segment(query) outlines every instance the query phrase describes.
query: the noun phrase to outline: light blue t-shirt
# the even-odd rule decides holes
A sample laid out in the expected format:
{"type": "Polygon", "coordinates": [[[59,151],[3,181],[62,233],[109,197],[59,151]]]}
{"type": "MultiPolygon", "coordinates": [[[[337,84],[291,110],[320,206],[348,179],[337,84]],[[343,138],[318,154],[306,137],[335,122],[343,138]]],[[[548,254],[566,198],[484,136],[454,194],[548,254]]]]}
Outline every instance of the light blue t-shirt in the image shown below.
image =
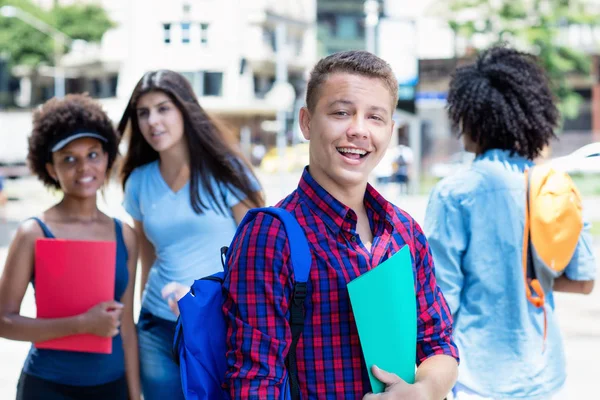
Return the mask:
{"type": "MultiPolygon", "coordinates": [[[[190,203],[189,182],[176,193],[165,182],[159,170],[159,162],[155,161],[135,169],[127,180],[125,188],[124,207],[134,220],[142,222],[146,236],[155,249],[156,259],[150,270],[148,280],[142,298],[142,306],[154,315],[167,320],[175,321],[176,317],[170,309],[166,300],[161,297],[161,290],[167,283],[174,281],[189,286],[197,279],[222,271],[220,252],[221,247],[229,246],[236,230],[236,224],[230,209],[240,201],[231,190],[213,180],[212,184],[220,204],[224,204],[225,216],[214,208],[206,209],[200,214],[195,213],[190,203]]],[[[205,204],[210,204],[210,196],[200,184],[200,197],[205,204]]]]}
{"type": "MultiPolygon", "coordinates": [[[[554,310],[553,293],[546,293],[546,304],[548,328],[545,352],[542,351],[544,322],[543,310],[534,308],[526,298],[522,265],[522,247],[525,212],[525,193],[524,170],[533,165],[531,161],[502,150],[491,150],[475,159],[471,168],[441,181],[432,192],[427,209],[424,228],[434,257],[438,283],[454,315],[454,335],[461,359],[458,382],[480,395],[493,398],[536,399],[552,395],[564,385],[566,374],[562,339],[554,310]]],[[[574,255],[565,272],[567,277],[573,280],[593,280],[596,274],[589,223],[582,233],[574,255]]]]}

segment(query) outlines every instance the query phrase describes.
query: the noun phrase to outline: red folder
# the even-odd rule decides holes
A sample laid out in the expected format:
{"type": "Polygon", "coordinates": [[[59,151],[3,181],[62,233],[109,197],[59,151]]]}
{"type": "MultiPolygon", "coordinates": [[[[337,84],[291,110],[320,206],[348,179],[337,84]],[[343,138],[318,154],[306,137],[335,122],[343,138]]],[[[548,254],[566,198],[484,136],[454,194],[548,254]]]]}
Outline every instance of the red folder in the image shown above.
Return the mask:
{"type": "MultiPolygon", "coordinates": [[[[37,312],[37,318],[58,318],[75,316],[84,313],[94,306],[101,302],[114,300],[116,260],[116,243],[103,241],[82,241],[58,239],[37,239],[35,247],[35,293],[37,312]]],[[[89,334],[69,336],[42,342],[35,343],[36,348],[110,354],[112,350],[112,339],[89,334]]]]}

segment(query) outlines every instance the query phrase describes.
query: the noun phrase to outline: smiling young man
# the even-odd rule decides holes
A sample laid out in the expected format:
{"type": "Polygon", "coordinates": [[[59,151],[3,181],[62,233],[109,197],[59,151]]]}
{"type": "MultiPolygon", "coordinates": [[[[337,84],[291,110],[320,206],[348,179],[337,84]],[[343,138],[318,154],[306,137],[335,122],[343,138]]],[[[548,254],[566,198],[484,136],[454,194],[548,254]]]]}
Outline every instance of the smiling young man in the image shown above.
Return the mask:
{"type": "MultiPolygon", "coordinates": [[[[367,183],[369,175],[386,152],[393,130],[392,114],[396,103],[397,83],[388,63],[362,50],[334,54],[321,60],[312,71],[307,90],[307,106],[300,111],[300,122],[304,136],[310,140],[310,159],[296,190],[277,205],[293,213],[305,231],[312,254],[312,265],[308,287],[304,329],[296,348],[299,387],[302,399],[368,399],[372,398],[405,399],[442,399],[451,388],[456,378],[458,354],[451,337],[452,324],[450,312],[435,280],[433,262],[426,239],[417,223],[407,214],[387,201],[367,183]],[[413,254],[418,310],[417,376],[415,384],[408,384],[395,375],[374,368],[374,375],[388,385],[385,395],[368,394],[370,385],[347,292],[347,283],[379,264],[407,244],[413,254]]],[[[292,337],[289,321],[289,308],[294,279],[289,263],[290,247],[281,223],[269,215],[260,215],[247,225],[232,245],[224,288],[226,298],[224,309],[228,318],[228,370],[225,380],[234,399],[278,399],[286,381],[286,360],[292,337]]]]}

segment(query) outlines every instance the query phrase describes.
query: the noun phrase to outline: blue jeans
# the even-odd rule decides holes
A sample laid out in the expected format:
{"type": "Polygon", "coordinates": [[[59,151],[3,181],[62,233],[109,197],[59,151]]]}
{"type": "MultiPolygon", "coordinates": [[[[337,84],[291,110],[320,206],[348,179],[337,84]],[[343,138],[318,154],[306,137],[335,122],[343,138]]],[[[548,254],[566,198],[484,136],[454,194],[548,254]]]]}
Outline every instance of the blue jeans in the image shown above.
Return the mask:
{"type": "Polygon", "coordinates": [[[176,323],[159,318],[153,315],[146,310],[142,308],[137,325],[138,334],[141,380],[144,400],[185,400],[182,390],[179,366],[174,362],[172,354],[172,346],[176,323]]]}

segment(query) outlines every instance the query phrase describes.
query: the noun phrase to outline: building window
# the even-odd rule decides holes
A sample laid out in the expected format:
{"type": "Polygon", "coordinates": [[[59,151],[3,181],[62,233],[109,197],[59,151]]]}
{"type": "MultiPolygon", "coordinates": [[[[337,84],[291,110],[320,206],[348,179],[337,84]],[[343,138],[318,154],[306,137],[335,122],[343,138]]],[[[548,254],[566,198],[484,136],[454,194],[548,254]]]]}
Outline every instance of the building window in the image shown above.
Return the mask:
{"type": "Polygon", "coordinates": [[[190,83],[197,96],[222,96],[222,90],[223,72],[215,72],[196,71],[192,72],[180,72],[190,83]]]}
{"type": "Polygon", "coordinates": [[[264,28],[263,29],[263,40],[265,44],[275,52],[277,51],[276,39],[276,35],[273,29],[266,27],[264,28]]]}
{"type": "Polygon", "coordinates": [[[318,24],[324,35],[331,36],[335,36],[337,30],[336,27],[336,16],[333,14],[319,14],[318,17],[318,24]]]}
{"type": "Polygon", "coordinates": [[[118,79],[118,75],[113,75],[109,77],[109,87],[110,97],[115,97],[117,93],[118,79]]]}
{"type": "Polygon", "coordinates": [[[171,24],[169,23],[164,23],[163,26],[163,40],[165,44],[169,44],[171,41],[171,24]]]}
{"type": "Polygon", "coordinates": [[[222,96],[222,90],[223,72],[204,72],[203,87],[204,90],[203,95],[206,96],[222,96]]]}
{"type": "Polygon", "coordinates": [[[204,45],[208,43],[208,34],[209,24],[207,23],[200,23],[200,43],[204,45]]]}
{"type": "Polygon", "coordinates": [[[91,85],[90,95],[95,98],[103,97],[102,88],[102,82],[98,79],[92,79],[90,83],[91,85]]]}
{"type": "Polygon", "coordinates": [[[269,90],[271,89],[274,83],[275,79],[274,77],[270,77],[262,75],[257,75],[253,75],[254,90],[255,96],[259,99],[264,99],[269,90]]]}
{"type": "Polygon", "coordinates": [[[182,43],[190,43],[190,23],[181,23],[181,35],[182,43]]]}
{"type": "Polygon", "coordinates": [[[352,16],[338,16],[336,21],[337,37],[344,39],[355,39],[359,38],[359,22],[356,17],[352,16]]]}
{"type": "Polygon", "coordinates": [[[192,87],[197,96],[200,96],[203,90],[202,86],[203,84],[201,77],[202,79],[202,73],[201,71],[198,71],[194,72],[180,72],[189,82],[192,87]]]}

